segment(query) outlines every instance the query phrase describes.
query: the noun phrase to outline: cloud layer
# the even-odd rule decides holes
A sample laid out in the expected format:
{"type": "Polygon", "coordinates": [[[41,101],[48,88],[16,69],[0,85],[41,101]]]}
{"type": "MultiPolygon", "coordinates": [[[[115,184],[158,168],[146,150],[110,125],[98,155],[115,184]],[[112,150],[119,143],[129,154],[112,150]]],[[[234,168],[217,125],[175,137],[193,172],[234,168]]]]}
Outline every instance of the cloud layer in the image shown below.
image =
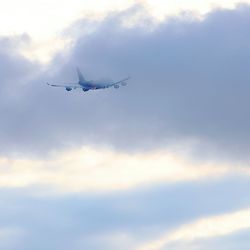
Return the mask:
{"type": "Polygon", "coordinates": [[[101,23],[78,22],[74,29],[85,31],[82,35],[77,36],[74,44],[67,54],[58,54],[48,69],[41,72],[41,67],[26,60],[15,51],[9,44],[17,43],[14,39],[2,40],[1,75],[1,113],[2,121],[0,126],[1,152],[42,152],[67,146],[75,146],[81,144],[97,144],[110,145],[122,150],[154,149],[187,142],[193,144],[201,155],[212,153],[217,156],[230,155],[237,158],[248,157],[249,143],[249,100],[248,96],[250,76],[248,72],[250,35],[248,31],[250,11],[249,6],[240,6],[233,11],[223,10],[212,12],[202,22],[189,17],[173,18],[155,26],[153,22],[140,7],[133,8],[125,12],[114,14],[101,23]],[[74,65],[79,65],[88,79],[110,76],[117,79],[130,75],[134,78],[127,88],[89,93],[68,93],[59,89],[50,89],[43,83],[47,81],[59,82],[76,81],[74,65]],[[139,24],[131,27],[124,26],[124,20],[130,19],[139,13],[144,17],[139,24]],[[86,26],[91,28],[91,32],[86,33],[86,26]]]}
{"type": "MultiPolygon", "coordinates": [[[[1,189],[0,193],[2,205],[0,209],[1,229],[0,234],[1,240],[0,245],[4,249],[23,249],[27,250],[39,248],[54,249],[66,249],[70,247],[75,250],[82,249],[115,249],[119,248],[125,250],[136,249],[156,240],[167,232],[168,236],[178,235],[189,226],[196,228],[203,223],[215,222],[219,225],[224,222],[228,223],[229,227],[222,227],[217,229],[227,237],[231,232],[237,234],[243,229],[249,229],[249,223],[246,216],[249,212],[250,199],[248,194],[249,186],[249,178],[227,178],[217,181],[210,181],[206,183],[180,183],[173,185],[163,185],[123,192],[117,192],[102,194],[85,193],[65,196],[50,196],[44,195],[38,196],[33,194],[39,192],[39,187],[31,189],[1,189]],[[239,224],[238,218],[243,219],[245,224],[239,224]]],[[[173,244],[168,245],[166,249],[181,249],[187,237],[183,233],[183,238],[173,244]]],[[[206,238],[201,242],[187,240],[186,245],[192,249],[193,245],[199,244],[206,247],[206,238]]],[[[241,242],[243,249],[249,246],[249,231],[247,231],[241,242]]],[[[209,244],[216,242],[214,249],[223,244],[213,235],[210,240],[209,244]]],[[[212,226],[203,228],[203,234],[216,233],[212,226]]],[[[199,235],[198,231],[194,231],[194,236],[199,235]]]]}
{"type": "Polygon", "coordinates": [[[248,161],[243,166],[232,161],[249,160],[249,80],[250,7],[243,5],[234,10],[219,10],[209,14],[204,20],[197,20],[190,14],[169,19],[157,25],[141,6],[108,16],[103,22],[93,22],[83,19],[64,32],[76,41],[55,57],[48,66],[26,60],[19,52],[22,46],[27,46],[31,41],[27,35],[0,39],[0,112],[1,116],[0,131],[0,240],[0,248],[12,250],[17,249],[81,249],[102,250],[109,249],[134,250],[160,240],[164,243],[159,248],[168,250],[195,249],[238,249],[240,240],[240,250],[249,248],[249,178],[248,161]],[[84,93],[80,91],[69,93],[62,89],[49,88],[44,82],[76,82],[75,65],[81,66],[86,78],[91,79],[112,76],[115,80],[130,74],[133,78],[129,85],[119,90],[112,89],[84,93]],[[198,164],[180,157],[180,153],[201,160],[198,164]],[[212,162],[224,158],[231,163],[212,162]],[[64,192],[53,192],[55,187],[64,192]],[[205,164],[204,159],[211,161],[205,164]],[[190,236],[190,228],[194,234],[190,236]]]}

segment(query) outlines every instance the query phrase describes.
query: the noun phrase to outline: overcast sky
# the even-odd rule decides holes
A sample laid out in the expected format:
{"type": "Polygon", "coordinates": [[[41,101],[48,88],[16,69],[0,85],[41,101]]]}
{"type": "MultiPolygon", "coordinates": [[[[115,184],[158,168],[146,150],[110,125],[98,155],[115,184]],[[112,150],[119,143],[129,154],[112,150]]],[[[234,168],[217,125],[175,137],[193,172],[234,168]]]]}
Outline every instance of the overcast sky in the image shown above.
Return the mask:
{"type": "Polygon", "coordinates": [[[0,112],[1,116],[0,129],[0,248],[12,250],[54,249],[133,250],[176,250],[211,249],[220,250],[249,249],[250,218],[250,200],[248,195],[250,186],[250,137],[249,133],[250,51],[250,5],[245,1],[185,1],[185,4],[177,1],[104,1],[60,1],[18,1],[3,2],[0,12],[0,112]],[[51,88],[44,83],[72,83],[77,81],[76,66],[80,67],[86,79],[110,78],[118,80],[128,75],[132,78],[127,87],[88,92],[78,91],[67,92],[63,89],[51,88]]]}

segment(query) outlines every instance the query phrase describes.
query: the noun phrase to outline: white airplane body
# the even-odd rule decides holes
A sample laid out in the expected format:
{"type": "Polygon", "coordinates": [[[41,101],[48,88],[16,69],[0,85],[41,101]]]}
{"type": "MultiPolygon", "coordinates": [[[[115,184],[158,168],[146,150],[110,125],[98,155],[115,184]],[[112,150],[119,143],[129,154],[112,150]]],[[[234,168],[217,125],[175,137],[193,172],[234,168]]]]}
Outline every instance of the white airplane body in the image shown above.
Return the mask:
{"type": "Polygon", "coordinates": [[[128,77],[122,80],[115,82],[108,82],[88,81],[84,78],[79,68],[77,68],[77,72],[79,80],[78,83],[64,85],[52,84],[46,83],[50,86],[55,87],[61,87],[66,89],[66,91],[71,91],[77,89],[81,89],[85,92],[91,90],[103,89],[113,87],[117,89],[121,86],[125,86],[127,85],[127,81],[131,78],[129,77],[128,77]]]}

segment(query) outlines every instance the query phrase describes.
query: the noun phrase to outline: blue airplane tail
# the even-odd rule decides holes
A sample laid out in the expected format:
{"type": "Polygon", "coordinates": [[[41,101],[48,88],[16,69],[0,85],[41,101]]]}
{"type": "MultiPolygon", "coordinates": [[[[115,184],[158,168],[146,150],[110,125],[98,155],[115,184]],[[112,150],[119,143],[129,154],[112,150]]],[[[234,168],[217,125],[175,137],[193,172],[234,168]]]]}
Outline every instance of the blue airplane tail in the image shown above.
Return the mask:
{"type": "Polygon", "coordinates": [[[79,82],[85,82],[85,79],[82,74],[79,68],[77,68],[77,72],[79,80],[79,82]]]}

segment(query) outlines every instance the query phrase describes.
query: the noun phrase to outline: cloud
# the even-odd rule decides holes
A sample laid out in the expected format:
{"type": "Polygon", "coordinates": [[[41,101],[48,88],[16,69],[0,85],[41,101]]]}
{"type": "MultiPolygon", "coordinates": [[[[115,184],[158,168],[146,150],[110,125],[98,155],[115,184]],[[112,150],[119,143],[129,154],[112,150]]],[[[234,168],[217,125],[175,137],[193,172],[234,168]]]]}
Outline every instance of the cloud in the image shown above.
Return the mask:
{"type": "Polygon", "coordinates": [[[25,235],[25,231],[20,228],[16,227],[1,227],[0,230],[0,247],[3,249],[15,249],[23,239],[25,235]]]}
{"type": "MultiPolygon", "coordinates": [[[[1,82],[0,97],[0,172],[0,203],[0,238],[5,239],[1,248],[31,250],[39,248],[49,249],[134,249],[156,239],[165,233],[182,241],[171,244],[179,250],[187,240],[189,248],[208,245],[215,249],[224,241],[231,242],[247,221],[242,214],[248,217],[250,203],[248,162],[235,164],[232,160],[248,160],[249,143],[248,94],[249,33],[250,7],[243,5],[232,11],[222,10],[211,13],[203,20],[197,20],[190,14],[183,17],[173,17],[159,24],[155,23],[142,8],[137,6],[124,12],[114,13],[101,22],[81,20],[69,29],[69,36],[76,35],[74,44],[57,55],[48,67],[28,60],[19,53],[21,47],[31,42],[27,35],[0,39],[0,78],[1,82]],[[117,79],[130,74],[133,78],[129,86],[118,91],[112,89],[101,91],[68,93],[62,89],[49,88],[44,82],[69,82],[76,81],[74,65],[79,65],[88,79],[111,76],[117,79]],[[213,229],[204,230],[203,235],[210,235],[208,240],[196,237],[194,241],[189,241],[189,229],[193,228],[195,232],[210,220],[218,226],[216,234],[213,229]],[[140,22],[131,26],[126,22],[139,15],[140,22]],[[216,157],[225,158],[231,163],[224,164],[215,162],[216,157]],[[194,163],[182,155],[193,156],[202,160],[194,163]],[[238,220],[243,218],[243,223],[238,224],[238,220]],[[55,188],[61,192],[54,192],[55,188]]],[[[243,235],[245,245],[249,247],[249,240],[243,235]]]]}
{"type": "Polygon", "coordinates": [[[247,230],[242,230],[225,236],[223,237],[219,237],[211,239],[211,238],[207,240],[202,240],[194,242],[190,242],[188,245],[186,243],[186,248],[183,243],[182,248],[181,248],[180,244],[176,245],[176,248],[173,248],[173,250],[176,249],[180,250],[185,249],[192,249],[192,247],[195,247],[199,249],[214,249],[231,250],[239,248],[244,250],[248,248],[249,244],[249,236],[250,230],[245,229],[247,230]]]}
{"type": "Polygon", "coordinates": [[[91,193],[87,192],[79,194],[61,195],[48,195],[52,189],[37,186],[32,188],[0,189],[1,200],[0,213],[1,228],[17,228],[20,233],[9,242],[4,249],[15,249],[17,244],[19,249],[35,249],[42,246],[48,250],[58,248],[63,250],[71,247],[75,249],[117,249],[117,242],[122,243],[121,250],[134,249],[156,239],[167,231],[174,232],[184,225],[191,225],[208,217],[222,219],[225,213],[234,215],[235,211],[242,211],[249,207],[250,201],[248,194],[249,186],[249,178],[227,178],[208,182],[192,182],[156,185],[152,187],[108,193],[91,193]]]}
{"type": "Polygon", "coordinates": [[[63,193],[87,191],[94,192],[112,191],[132,189],[143,186],[154,185],[158,183],[175,183],[187,181],[205,181],[208,179],[212,180],[234,174],[239,176],[250,175],[246,168],[239,167],[234,171],[235,166],[208,164],[194,164],[169,152],[148,152],[148,154],[135,154],[131,155],[107,150],[99,150],[88,148],[82,148],[82,149],[56,154],[48,159],[40,160],[34,159],[14,158],[0,157],[0,168],[1,172],[0,179],[0,187],[5,188],[30,187],[36,185],[40,185],[44,187],[50,186],[51,191],[63,193]]]}
{"type": "Polygon", "coordinates": [[[156,26],[143,10],[138,7],[119,13],[115,13],[100,23],[77,22],[78,34],[70,51],[57,55],[47,70],[26,60],[19,55],[10,56],[6,52],[0,65],[9,65],[1,76],[2,86],[1,113],[2,121],[0,127],[1,153],[30,152],[39,154],[53,150],[80,145],[104,145],[127,151],[163,148],[185,144],[193,153],[202,158],[213,157],[240,159],[248,158],[249,144],[248,94],[250,77],[248,73],[249,58],[248,51],[250,37],[248,33],[250,8],[246,5],[242,5],[234,10],[223,10],[211,12],[202,22],[189,17],[171,18],[156,26]],[[67,93],[63,90],[49,88],[43,84],[47,81],[58,82],[77,81],[74,70],[74,65],[79,65],[88,79],[112,75],[116,80],[130,74],[133,78],[128,87],[117,91],[111,90],[88,93],[67,93]],[[142,25],[129,27],[124,26],[124,21],[139,12],[143,13],[142,25]],[[87,27],[92,27],[90,33],[80,33],[87,27]],[[13,95],[17,97],[13,100],[9,97],[13,95]]]}
{"type": "Polygon", "coordinates": [[[217,216],[202,219],[187,225],[185,225],[173,232],[168,233],[160,239],[150,243],[138,248],[138,250],[150,250],[165,249],[167,244],[168,245],[174,242],[193,241],[199,239],[218,237],[233,233],[241,230],[250,229],[250,223],[248,219],[250,215],[250,210],[249,209],[245,210],[239,211],[233,213],[217,216]]]}

